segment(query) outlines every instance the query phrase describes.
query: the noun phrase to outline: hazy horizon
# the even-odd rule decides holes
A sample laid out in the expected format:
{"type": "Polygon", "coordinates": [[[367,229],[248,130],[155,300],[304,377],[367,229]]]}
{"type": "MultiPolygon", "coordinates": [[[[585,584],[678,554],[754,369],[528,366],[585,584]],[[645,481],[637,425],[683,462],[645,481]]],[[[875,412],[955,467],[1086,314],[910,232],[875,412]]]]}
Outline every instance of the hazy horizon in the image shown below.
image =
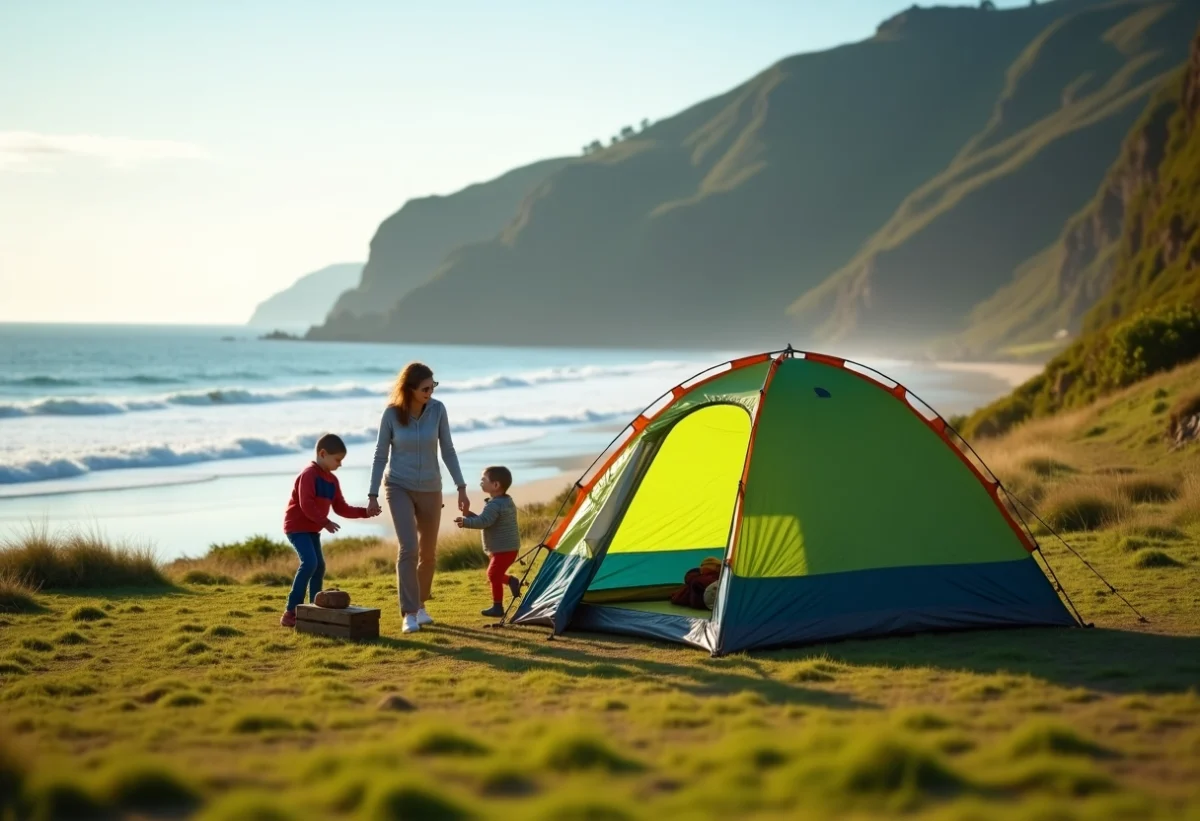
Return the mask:
{"type": "Polygon", "coordinates": [[[742,82],[786,55],[820,50],[869,37],[879,22],[907,5],[899,0],[864,0],[852,9],[814,2],[761,2],[737,8],[713,2],[693,4],[683,14],[664,4],[610,3],[599,16],[592,7],[530,1],[502,11],[472,1],[437,8],[370,1],[339,9],[266,0],[241,6],[161,5],[127,0],[106,4],[14,2],[0,13],[0,234],[0,322],[233,325],[243,323],[257,303],[308,273],[339,261],[364,261],[377,224],[411,198],[454,191],[542,158],[575,154],[594,137],[605,141],[624,125],[664,118],[742,82]]]}

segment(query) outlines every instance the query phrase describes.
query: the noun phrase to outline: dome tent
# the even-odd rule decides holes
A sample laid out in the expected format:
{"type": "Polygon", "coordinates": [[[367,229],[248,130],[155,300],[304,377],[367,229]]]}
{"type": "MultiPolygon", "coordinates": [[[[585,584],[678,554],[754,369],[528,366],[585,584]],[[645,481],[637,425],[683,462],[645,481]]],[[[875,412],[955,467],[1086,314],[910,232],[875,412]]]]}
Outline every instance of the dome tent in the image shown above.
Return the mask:
{"type": "Polygon", "coordinates": [[[572,627],[686,642],[716,654],[855,637],[949,629],[1077,625],[1033,557],[1036,543],[1005,505],[1000,484],[938,416],[899,384],[866,367],[830,356],[789,349],[726,362],[676,387],[636,417],[580,481],[573,506],[544,541],[547,556],[510,623],[549,625],[557,635],[572,627]],[[667,599],[686,572],[711,555],[724,561],[716,604],[710,613],[672,606],[667,599]]]}

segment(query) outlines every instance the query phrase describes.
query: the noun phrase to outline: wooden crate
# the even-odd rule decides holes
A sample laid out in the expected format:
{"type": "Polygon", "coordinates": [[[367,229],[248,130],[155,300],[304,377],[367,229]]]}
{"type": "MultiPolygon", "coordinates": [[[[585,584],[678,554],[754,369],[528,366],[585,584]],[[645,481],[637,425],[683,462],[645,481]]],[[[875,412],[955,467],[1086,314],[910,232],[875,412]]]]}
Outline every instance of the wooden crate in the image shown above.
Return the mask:
{"type": "Polygon", "coordinates": [[[322,608],[311,604],[299,604],[296,609],[296,622],[295,629],[299,632],[351,639],[374,638],[379,637],[379,622],[381,611],[377,608],[369,608],[354,606],[341,609],[322,608]]]}

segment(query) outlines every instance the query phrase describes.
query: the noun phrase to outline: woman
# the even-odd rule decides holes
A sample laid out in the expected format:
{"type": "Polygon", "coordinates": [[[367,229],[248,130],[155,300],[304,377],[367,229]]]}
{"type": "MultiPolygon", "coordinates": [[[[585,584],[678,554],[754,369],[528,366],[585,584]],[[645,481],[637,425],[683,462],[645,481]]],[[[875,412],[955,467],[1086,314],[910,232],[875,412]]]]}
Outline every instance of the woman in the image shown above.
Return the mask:
{"type": "Polygon", "coordinates": [[[471,507],[451,436],[444,406],[431,396],[436,385],[431,368],[419,362],[411,362],[398,375],[380,424],[369,493],[368,512],[379,513],[378,491],[387,465],[386,498],[398,539],[397,582],[404,633],[414,632],[433,621],[426,610],[435,570],[437,540],[443,504],[441,475],[437,458],[438,449],[457,486],[459,510],[466,514],[471,507]]]}

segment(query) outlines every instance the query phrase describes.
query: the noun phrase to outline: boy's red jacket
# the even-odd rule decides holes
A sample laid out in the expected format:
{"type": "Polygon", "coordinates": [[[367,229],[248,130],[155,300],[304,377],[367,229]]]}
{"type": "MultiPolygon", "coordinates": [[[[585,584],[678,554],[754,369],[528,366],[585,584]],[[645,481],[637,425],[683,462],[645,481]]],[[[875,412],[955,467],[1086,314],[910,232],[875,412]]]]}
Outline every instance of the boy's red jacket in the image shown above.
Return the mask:
{"type": "Polygon", "coordinates": [[[284,533],[310,533],[322,531],[329,520],[330,509],[343,518],[368,518],[367,508],[348,505],[341,493],[339,482],[334,474],[322,468],[314,461],[297,476],[284,517],[284,533]]]}

